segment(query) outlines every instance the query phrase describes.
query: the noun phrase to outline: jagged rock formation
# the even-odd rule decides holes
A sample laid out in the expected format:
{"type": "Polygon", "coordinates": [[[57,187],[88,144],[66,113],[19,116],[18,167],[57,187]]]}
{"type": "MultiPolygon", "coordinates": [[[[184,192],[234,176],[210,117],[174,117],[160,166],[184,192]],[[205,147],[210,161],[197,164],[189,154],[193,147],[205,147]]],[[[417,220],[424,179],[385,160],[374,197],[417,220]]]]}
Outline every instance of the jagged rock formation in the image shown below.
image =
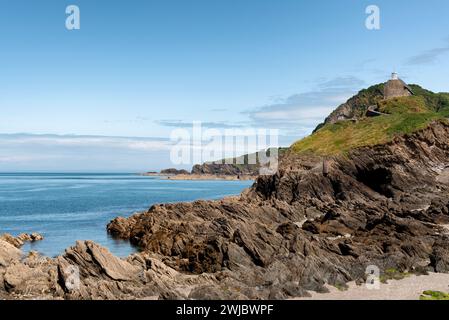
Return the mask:
{"type": "Polygon", "coordinates": [[[341,156],[331,158],[327,176],[322,174],[322,158],[314,156],[289,153],[282,162],[279,172],[272,176],[260,176],[252,188],[239,197],[216,201],[201,201],[153,206],[148,212],[135,215],[127,219],[116,219],[108,225],[109,232],[124,238],[161,257],[164,263],[177,270],[199,275],[204,273],[220,275],[220,284],[225,284],[232,291],[240,292],[248,298],[282,298],[305,294],[305,290],[323,290],[323,283],[339,285],[351,280],[363,281],[367,265],[376,265],[382,270],[393,268],[403,271],[422,272],[428,271],[449,272],[449,234],[444,225],[449,223],[449,186],[443,178],[449,174],[449,125],[444,122],[436,122],[426,129],[407,136],[398,137],[388,144],[355,149],[347,157],[341,156]]]}
{"type": "Polygon", "coordinates": [[[307,295],[307,290],[325,290],[324,283],[342,286],[349,280],[364,281],[366,266],[375,265],[382,270],[394,268],[400,271],[419,272],[449,272],[449,233],[446,227],[449,223],[449,125],[443,121],[433,123],[430,127],[410,135],[398,137],[386,144],[352,150],[348,155],[328,158],[327,175],[322,174],[322,157],[288,152],[281,164],[279,172],[272,176],[259,176],[252,188],[240,196],[216,201],[202,201],[154,206],[147,212],[137,214],[127,219],[117,218],[108,225],[108,231],[142,247],[143,251],[120,260],[105,249],[89,241],[79,242],[55,260],[31,252],[25,259],[17,248],[4,240],[0,240],[0,298],[97,299],[278,299],[307,295]]]}
{"type": "Polygon", "coordinates": [[[23,233],[16,237],[14,237],[11,235],[6,233],[0,236],[0,239],[9,243],[13,245],[17,248],[21,248],[25,243],[26,242],[31,242],[40,241],[44,239],[44,238],[41,234],[37,233],[30,233],[32,234],[23,233]]]}
{"type": "MultiPolygon", "coordinates": [[[[24,258],[22,252],[4,240],[0,240],[0,299],[146,299],[172,299],[177,298],[188,299],[190,294],[193,299],[200,292],[203,296],[209,294],[211,298],[216,296],[210,288],[217,288],[218,279],[212,275],[189,275],[183,274],[169,267],[149,253],[141,253],[132,255],[125,259],[121,259],[114,256],[106,249],[90,241],[78,241],[76,245],[66,250],[65,254],[54,259],[41,256],[33,251],[24,258]]],[[[220,297],[237,298],[242,297],[237,294],[228,293],[220,297]]]]}

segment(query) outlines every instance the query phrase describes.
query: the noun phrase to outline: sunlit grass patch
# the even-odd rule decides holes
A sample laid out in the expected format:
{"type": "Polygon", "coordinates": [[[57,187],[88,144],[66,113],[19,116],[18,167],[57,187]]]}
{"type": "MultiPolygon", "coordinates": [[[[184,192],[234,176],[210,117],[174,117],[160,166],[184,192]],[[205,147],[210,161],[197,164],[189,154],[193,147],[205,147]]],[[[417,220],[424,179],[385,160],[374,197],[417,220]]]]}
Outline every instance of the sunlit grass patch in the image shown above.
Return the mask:
{"type": "Polygon", "coordinates": [[[420,296],[420,300],[449,300],[449,294],[447,293],[442,292],[438,291],[427,290],[423,292],[424,293],[420,296]]]}
{"type": "Polygon", "coordinates": [[[326,124],[313,134],[293,144],[291,148],[294,152],[299,153],[311,152],[320,155],[331,155],[344,154],[352,149],[364,146],[372,146],[385,143],[392,140],[395,136],[400,135],[409,134],[425,128],[433,121],[438,120],[442,120],[449,115],[449,109],[444,108],[436,111],[426,105],[426,100],[422,97],[413,97],[403,97],[379,102],[378,105],[380,111],[388,114],[375,117],[365,117],[357,121],[343,121],[332,124],[326,124]]]}

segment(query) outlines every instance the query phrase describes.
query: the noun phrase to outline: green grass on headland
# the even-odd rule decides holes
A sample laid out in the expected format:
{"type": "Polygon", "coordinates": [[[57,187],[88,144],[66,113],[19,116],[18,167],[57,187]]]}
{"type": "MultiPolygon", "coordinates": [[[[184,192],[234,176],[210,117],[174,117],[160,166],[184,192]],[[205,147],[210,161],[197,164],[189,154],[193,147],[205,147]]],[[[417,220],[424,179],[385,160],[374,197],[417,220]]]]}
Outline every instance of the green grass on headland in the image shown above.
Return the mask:
{"type": "Polygon", "coordinates": [[[372,146],[385,143],[392,140],[395,136],[407,134],[426,128],[433,121],[437,120],[448,121],[446,119],[449,115],[449,94],[437,94],[424,90],[417,86],[412,86],[413,90],[417,92],[416,96],[395,98],[390,100],[382,100],[377,103],[379,111],[388,114],[375,117],[363,117],[356,122],[350,121],[343,121],[333,124],[326,124],[313,134],[293,144],[291,148],[294,152],[299,153],[311,152],[320,155],[330,155],[345,154],[350,150],[358,147],[367,146],[372,146]]]}

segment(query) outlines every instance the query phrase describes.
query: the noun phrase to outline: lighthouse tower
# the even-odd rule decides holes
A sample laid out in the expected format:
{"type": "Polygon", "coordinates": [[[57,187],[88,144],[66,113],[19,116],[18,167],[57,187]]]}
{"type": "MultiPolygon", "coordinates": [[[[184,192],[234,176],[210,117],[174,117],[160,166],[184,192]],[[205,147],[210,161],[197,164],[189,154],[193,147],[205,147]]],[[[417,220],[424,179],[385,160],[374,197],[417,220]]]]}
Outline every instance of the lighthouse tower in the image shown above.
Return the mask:
{"type": "Polygon", "coordinates": [[[399,78],[398,73],[394,72],[391,75],[391,79],[385,84],[384,89],[384,98],[387,99],[392,99],[390,98],[409,96],[413,95],[413,91],[412,90],[404,81],[399,78]]]}

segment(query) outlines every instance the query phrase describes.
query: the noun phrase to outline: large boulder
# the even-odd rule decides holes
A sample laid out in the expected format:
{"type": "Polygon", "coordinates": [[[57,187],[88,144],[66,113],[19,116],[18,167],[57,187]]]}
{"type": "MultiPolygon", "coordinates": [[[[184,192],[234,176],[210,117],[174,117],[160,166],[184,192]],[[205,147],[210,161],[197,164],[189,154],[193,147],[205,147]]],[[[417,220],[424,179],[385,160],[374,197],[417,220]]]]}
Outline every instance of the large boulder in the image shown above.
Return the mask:
{"type": "Polygon", "coordinates": [[[105,248],[91,241],[77,241],[76,246],[66,249],[65,255],[59,258],[59,261],[60,270],[61,269],[68,265],[63,265],[63,261],[67,262],[69,265],[73,265],[78,267],[81,276],[95,276],[101,278],[124,281],[125,280],[131,280],[137,278],[140,269],[132,264],[113,255],[105,248]]]}

